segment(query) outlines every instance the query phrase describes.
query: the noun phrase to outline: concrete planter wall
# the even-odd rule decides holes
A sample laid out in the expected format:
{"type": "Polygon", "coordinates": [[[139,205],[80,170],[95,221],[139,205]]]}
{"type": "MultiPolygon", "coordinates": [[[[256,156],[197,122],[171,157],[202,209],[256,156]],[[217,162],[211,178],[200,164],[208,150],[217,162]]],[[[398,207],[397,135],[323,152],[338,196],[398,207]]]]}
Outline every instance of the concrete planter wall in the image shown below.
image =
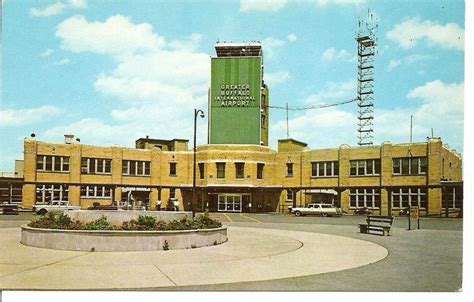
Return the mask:
{"type": "Polygon", "coordinates": [[[186,217],[191,220],[192,214],[193,213],[181,211],[179,212],[169,211],[144,211],[128,210],[124,211],[110,210],[78,210],[74,211],[69,211],[65,213],[74,220],[78,220],[84,223],[87,223],[97,219],[101,218],[101,216],[106,216],[108,221],[112,224],[117,225],[122,225],[123,221],[137,220],[140,215],[148,216],[152,216],[159,220],[167,222],[174,220],[180,220],[186,217]]]}
{"type": "Polygon", "coordinates": [[[132,231],[72,230],[44,229],[33,228],[26,226],[22,226],[21,237],[21,243],[25,245],[36,247],[62,250],[81,251],[99,251],[103,252],[122,251],[152,251],[163,250],[166,240],[170,250],[192,248],[216,245],[227,241],[227,227],[209,229],[174,231],[132,231]]]}

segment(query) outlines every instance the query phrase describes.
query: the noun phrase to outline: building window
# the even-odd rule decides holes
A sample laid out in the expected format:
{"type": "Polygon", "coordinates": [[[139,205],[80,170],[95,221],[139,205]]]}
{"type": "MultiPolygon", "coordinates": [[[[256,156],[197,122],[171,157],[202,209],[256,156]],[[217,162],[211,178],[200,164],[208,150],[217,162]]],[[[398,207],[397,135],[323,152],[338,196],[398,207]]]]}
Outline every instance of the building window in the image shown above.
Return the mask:
{"type": "Polygon", "coordinates": [[[369,208],[376,208],[374,209],[380,208],[380,189],[350,189],[350,208],[362,208],[364,207],[369,208]]]}
{"type": "Polygon", "coordinates": [[[37,171],[52,172],[69,172],[70,168],[69,163],[69,157],[65,156],[59,156],[41,155],[37,155],[37,171]]]}
{"type": "Polygon", "coordinates": [[[122,163],[122,173],[123,175],[132,176],[150,176],[150,162],[148,161],[139,161],[127,160],[123,160],[122,163]]]}
{"type": "Polygon", "coordinates": [[[449,210],[450,209],[462,209],[463,197],[463,190],[462,186],[458,186],[454,187],[449,187],[444,189],[442,194],[443,198],[443,209],[446,209],[447,206],[449,210]]]}
{"type": "Polygon", "coordinates": [[[88,158],[85,157],[81,158],[81,173],[84,174],[111,174],[111,159],[97,158],[88,158]]]}
{"type": "Polygon", "coordinates": [[[427,173],[427,169],[428,165],[427,161],[427,157],[408,157],[404,158],[392,158],[392,170],[394,175],[422,175],[427,173]]]}
{"type": "Polygon", "coordinates": [[[100,199],[101,198],[105,198],[107,199],[111,198],[113,190],[111,186],[81,186],[81,198],[96,198],[100,199]]]}
{"type": "Polygon", "coordinates": [[[198,163],[199,175],[199,179],[204,179],[205,172],[204,168],[205,169],[204,163],[198,163]]]}
{"type": "Polygon", "coordinates": [[[177,175],[176,172],[177,163],[173,162],[171,162],[169,163],[170,173],[169,171],[170,176],[175,176],[177,175]]]}
{"type": "Polygon", "coordinates": [[[350,175],[353,176],[364,176],[379,175],[380,173],[380,159],[368,159],[366,160],[351,160],[350,163],[350,175]]]}
{"type": "Polygon", "coordinates": [[[217,178],[223,179],[224,177],[225,179],[225,163],[216,163],[217,174],[217,178]]]}
{"type": "Polygon", "coordinates": [[[287,163],[286,166],[286,176],[288,177],[292,177],[293,175],[293,163],[287,163]]]}
{"type": "Polygon", "coordinates": [[[38,184],[40,185],[36,185],[36,203],[43,203],[49,204],[53,201],[68,201],[68,186],[65,184],[44,185],[38,184]]]}
{"type": "Polygon", "coordinates": [[[170,188],[169,197],[169,199],[176,199],[176,189],[174,188],[170,188]]]}
{"type": "Polygon", "coordinates": [[[292,201],[294,200],[294,196],[293,191],[288,189],[287,191],[286,189],[286,201],[292,201]]]}
{"type": "Polygon", "coordinates": [[[236,175],[235,177],[238,179],[240,179],[244,178],[244,170],[245,164],[243,163],[235,163],[235,167],[236,175]]]}
{"type": "Polygon", "coordinates": [[[331,177],[338,176],[339,170],[339,166],[337,161],[327,161],[325,162],[312,162],[311,176],[314,177],[331,177]]]}
{"type": "Polygon", "coordinates": [[[261,163],[257,163],[257,179],[263,179],[263,175],[265,164],[261,163]]]}
{"type": "Polygon", "coordinates": [[[413,206],[417,206],[420,208],[427,208],[427,190],[424,188],[398,188],[400,189],[395,189],[391,191],[392,207],[395,208],[405,208],[409,206],[409,205],[413,206]]]}

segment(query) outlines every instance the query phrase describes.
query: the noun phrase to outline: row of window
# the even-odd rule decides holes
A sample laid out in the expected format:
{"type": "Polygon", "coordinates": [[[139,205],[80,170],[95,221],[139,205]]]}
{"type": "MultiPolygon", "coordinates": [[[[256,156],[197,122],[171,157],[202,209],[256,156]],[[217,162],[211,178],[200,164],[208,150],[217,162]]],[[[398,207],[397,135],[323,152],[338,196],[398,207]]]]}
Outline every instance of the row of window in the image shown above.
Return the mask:
{"type": "MultiPolygon", "coordinates": [[[[427,157],[411,157],[409,158],[394,158],[392,161],[393,175],[422,175],[427,173],[427,157]]],[[[380,159],[368,159],[364,160],[350,160],[350,176],[367,176],[380,175],[381,171],[381,163],[380,159]]],[[[320,161],[320,162],[311,162],[311,177],[335,177],[339,175],[339,161],[320,161]]],[[[293,163],[286,163],[286,177],[293,177],[293,163]]]]}
{"type": "Polygon", "coordinates": [[[70,168],[69,161],[69,157],[63,156],[40,155],[38,155],[37,158],[37,170],[39,171],[54,172],[69,172],[70,168]]]}
{"type": "MultiPolygon", "coordinates": [[[[426,174],[427,170],[427,157],[410,157],[408,158],[393,158],[393,175],[419,175],[426,174]]],[[[69,172],[69,157],[62,156],[37,155],[37,170],[51,172],[69,172]]],[[[350,176],[363,176],[380,175],[381,167],[381,163],[380,159],[368,159],[364,160],[350,160],[350,176]]],[[[111,174],[111,159],[97,158],[81,158],[81,174],[111,174]]],[[[311,177],[335,177],[339,175],[339,161],[320,161],[311,163],[311,177]]],[[[133,176],[150,176],[150,161],[122,160],[122,174],[133,176]]],[[[235,178],[239,179],[244,177],[245,167],[245,163],[238,161],[235,165],[235,178]]],[[[222,162],[216,163],[217,173],[217,178],[225,178],[225,173],[226,163],[222,162]]],[[[177,176],[177,162],[169,162],[169,176],[177,176]]],[[[263,179],[263,175],[264,163],[257,163],[257,179],[263,179]]],[[[286,177],[293,177],[293,163],[286,163],[286,177]]],[[[198,163],[200,179],[204,179],[205,171],[205,167],[204,163],[198,163]]]]}
{"type": "MultiPolygon", "coordinates": [[[[410,206],[417,206],[421,208],[427,208],[427,192],[425,188],[399,188],[391,191],[391,196],[392,208],[404,208],[410,206]]],[[[380,193],[380,189],[371,188],[371,189],[363,188],[365,189],[350,189],[349,198],[349,207],[352,208],[380,208],[381,202],[380,193]]],[[[286,195],[286,201],[294,201],[294,192],[291,190],[287,190],[286,195]]]]}
{"type": "MultiPolygon", "coordinates": [[[[245,163],[241,162],[237,162],[233,164],[235,165],[235,178],[238,179],[243,179],[245,176],[245,163]]],[[[226,163],[224,162],[217,162],[216,165],[216,178],[220,179],[224,179],[226,174],[226,163]]],[[[257,163],[257,179],[263,179],[264,175],[264,166],[266,166],[262,163],[257,163]]],[[[199,171],[199,175],[200,179],[204,179],[205,174],[205,170],[204,172],[205,167],[204,163],[199,163],[198,165],[199,171]]]]}
{"type": "Polygon", "coordinates": [[[428,165],[426,157],[412,157],[408,158],[393,158],[393,175],[411,175],[426,174],[428,165]]]}

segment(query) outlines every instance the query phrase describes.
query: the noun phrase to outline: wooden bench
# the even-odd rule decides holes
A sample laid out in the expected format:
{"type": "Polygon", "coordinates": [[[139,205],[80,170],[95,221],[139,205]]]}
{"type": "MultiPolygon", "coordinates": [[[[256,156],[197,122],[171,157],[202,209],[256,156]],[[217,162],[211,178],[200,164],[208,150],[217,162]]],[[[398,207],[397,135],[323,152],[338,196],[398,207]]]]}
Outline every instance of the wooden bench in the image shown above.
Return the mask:
{"type": "Polygon", "coordinates": [[[14,204],[0,204],[0,214],[5,215],[18,215],[18,205],[14,204]]]}
{"type": "Polygon", "coordinates": [[[367,224],[359,224],[360,233],[364,233],[371,234],[369,233],[385,236],[386,233],[388,237],[389,235],[390,237],[390,230],[393,223],[394,217],[392,216],[375,216],[369,215],[366,220],[367,224]]]}

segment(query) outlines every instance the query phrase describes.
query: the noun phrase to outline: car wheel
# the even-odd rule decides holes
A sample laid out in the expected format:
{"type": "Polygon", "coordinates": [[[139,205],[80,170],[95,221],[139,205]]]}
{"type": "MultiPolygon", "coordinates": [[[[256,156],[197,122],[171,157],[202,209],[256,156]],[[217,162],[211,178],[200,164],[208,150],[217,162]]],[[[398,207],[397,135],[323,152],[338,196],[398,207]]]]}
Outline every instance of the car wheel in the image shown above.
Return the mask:
{"type": "Polygon", "coordinates": [[[295,216],[299,217],[300,215],[301,217],[301,212],[300,211],[296,211],[295,214],[295,216]]]}
{"type": "Polygon", "coordinates": [[[322,213],[322,217],[327,217],[329,215],[326,213],[322,213]]]}
{"type": "Polygon", "coordinates": [[[39,215],[46,215],[47,214],[47,210],[45,209],[41,209],[36,213],[39,215]]]}

